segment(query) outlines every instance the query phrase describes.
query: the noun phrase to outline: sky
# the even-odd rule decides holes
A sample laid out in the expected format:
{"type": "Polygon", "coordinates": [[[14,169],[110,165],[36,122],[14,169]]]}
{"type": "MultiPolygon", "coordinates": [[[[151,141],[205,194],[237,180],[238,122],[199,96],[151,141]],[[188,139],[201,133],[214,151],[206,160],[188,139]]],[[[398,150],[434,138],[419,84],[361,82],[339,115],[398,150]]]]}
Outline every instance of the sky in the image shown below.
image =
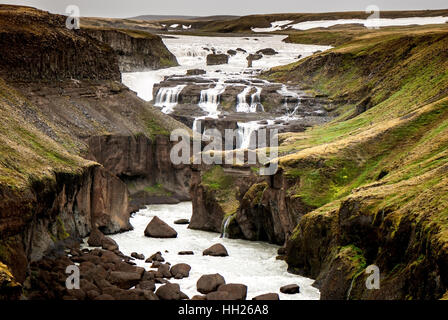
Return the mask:
{"type": "Polygon", "coordinates": [[[65,14],[67,5],[77,5],[80,9],[80,16],[108,17],[119,18],[133,17],[140,15],[189,15],[196,16],[219,15],[242,15],[268,13],[311,12],[358,11],[365,11],[366,6],[375,5],[382,10],[448,9],[447,0],[346,0],[332,1],[328,0],[224,0],[119,0],[14,0],[12,1],[0,1],[5,4],[27,5],[55,13],[65,14]]]}

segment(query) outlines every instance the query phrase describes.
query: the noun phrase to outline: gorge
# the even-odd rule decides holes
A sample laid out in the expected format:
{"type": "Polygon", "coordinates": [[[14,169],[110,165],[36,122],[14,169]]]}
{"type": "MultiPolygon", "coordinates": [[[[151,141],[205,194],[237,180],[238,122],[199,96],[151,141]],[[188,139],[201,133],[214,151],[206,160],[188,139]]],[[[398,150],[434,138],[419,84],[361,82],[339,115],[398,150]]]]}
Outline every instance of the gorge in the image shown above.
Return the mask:
{"type": "Polygon", "coordinates": [[[0,299],[134,300],[225,299],[244,289],[240,298],[321,299],[351,300],[366,299],[448,299],[447,183],[448,111],[448,28],[445,10],[385,13],[387,20],[404,19],[375,30],[364,27],[365,13],[299,14],[247,16],[214,21],[156,21],[83,18],[79,31],[65,28],[66,17],[27,7],[0,5],[0,110],[3,124],[0,133],[0,299]],[[274,175],[260,175],[270,162],[253,164],[173,164],[169,155],[176,142],[169,138],[174,129],[184,129],[192,139],[206,140],[206,129],[233,129],[238,133],[231,150],[223,150],[223,156],[244,148],[244,156],[261,151],[278,152],[278,169],[274,175]],[[157,216],[176,232],[177,238],[157,239],[145,236],[147,224],[157,216]],[[71,291],[65,288],[66,266],[75,265],[81,269],[81,289],[71,291]],[[278,130],[278,144],[253,145],[259,129],[278,130]],[[381,288],[373,291],[366,287],[367,268],[373,264],[380,269],[381,288]],[[211,290],[200,288],[198,279],[218,273],[225,279],[211,290]],[[229,253],[225,258],[205,255],[206,248],[221,243],[229,253]],[[300,292],[286,292],[290,283],[299,284],[300,292]]]}

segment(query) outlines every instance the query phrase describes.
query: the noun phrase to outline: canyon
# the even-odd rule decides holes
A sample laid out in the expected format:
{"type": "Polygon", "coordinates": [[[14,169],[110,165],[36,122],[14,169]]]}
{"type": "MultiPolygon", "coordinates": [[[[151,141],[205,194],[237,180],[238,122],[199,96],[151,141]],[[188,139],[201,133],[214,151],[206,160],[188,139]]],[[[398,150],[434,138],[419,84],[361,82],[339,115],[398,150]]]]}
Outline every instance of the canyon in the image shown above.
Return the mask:
{"type": "MultiPolygon", "coordinates": [[[[137,272],[141,282],[145,275],[168,285],[155,271],[146,271],[134,251],[170,249],[163,254],[174,262],[181,262],[173,250],[204,250],[202,241],[223,243],[235,253],[226,263],[191,256],[193,278],[172,282],[185,287],[189,296],[197,294],[193,281],[207,270],[194,266],[197,261],[228,273],[225,278],[244,283],[244,278],[233,275],[230,261],[237,265],[246,259],[250,247],[270,263],[255,263],[253,268],[274,280],[262,289],[256,288],[258,274],[246,274],[251,298],[275,289],[288,279],[300,283],[302,292],[297,298],[346,300],[371,299],[447,299],[448,293],[447,183],[448,111],[448,24],[425,25],[446,13],[446,9],[422,12],[385,12],[385,19],[420,19],[422,25],[385,26],[377,30],[362,26],[366,13],[288,14],[229,17],[215,21],[197,20],[144,21],[83,18],[81,30],[67,30],[64,17],[28,7],[0,5],[0,111],[3,123],[0,133],[0,299],[38,298],[79,298],[59,288],[51,294],[35,285],[37,274],[44,280],[60,281],[49,265],[59,268],[76,260],[86,267],[91,261],[104,263],[91,267],[110,280],[120,272],[137,272]],[[258,150],[250,143],[259,129],[278,130],[277,171],[272,175],[259,174],[271,162],[253,164],[172,164],[169,153],[175,144],[169,137],[174,129],[184,129],[191,139],[207,140],[206,129],[237,130],[236,142],[223,155],[244,149],[245,156],[258,150]],[[190,219],[188,227],[177,227],[186,247],[179,248],[179,242],[141,240],[145,226],[158,210],[171,219],[190,219]],[[117,242],[113,250],[92,249],[83,242],[98,231],[117,242]],[[367,289],[368,267],[374,265],[380,269],[381,288],[374,290],[367,289]],[[331,23],[362,19],[358,26],[331,23]]],[[[116,297],[154,299],[156,294],[132,289],[126,292],[113,287],[116,297]]],[[[89,274],[105,295],[111,287],[89,274]]],[[[257,148],[270,151],[276,146],[264,145],[257,148]]]]}

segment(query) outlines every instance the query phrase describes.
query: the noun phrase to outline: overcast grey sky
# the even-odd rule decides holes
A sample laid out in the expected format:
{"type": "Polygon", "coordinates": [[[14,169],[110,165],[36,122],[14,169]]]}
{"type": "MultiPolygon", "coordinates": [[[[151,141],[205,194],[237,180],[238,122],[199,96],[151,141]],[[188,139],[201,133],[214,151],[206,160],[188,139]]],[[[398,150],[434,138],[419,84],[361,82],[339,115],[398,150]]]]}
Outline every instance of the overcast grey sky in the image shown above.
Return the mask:
{"type": "Polygon", "coordinates": [[[80,8],[81,16],[112,17],[122,18],[146,14],[153,15],[192,15],[196,16],[213,15],[243,15],[263,13],[308,12],[359,11],[363,11],[369,5],[376,5],[382,10],[442,9],[448,8],[447,0],[341,0],[337,1],[323,0],[310,0],[306,1],[296,0],[182,0],[22,0],[15,0],[11,1],[0,1],[4,3],[26,5],[35,7],[55,13],[65,13],[65,8],[70,4],[76,5],[80,8]]]}

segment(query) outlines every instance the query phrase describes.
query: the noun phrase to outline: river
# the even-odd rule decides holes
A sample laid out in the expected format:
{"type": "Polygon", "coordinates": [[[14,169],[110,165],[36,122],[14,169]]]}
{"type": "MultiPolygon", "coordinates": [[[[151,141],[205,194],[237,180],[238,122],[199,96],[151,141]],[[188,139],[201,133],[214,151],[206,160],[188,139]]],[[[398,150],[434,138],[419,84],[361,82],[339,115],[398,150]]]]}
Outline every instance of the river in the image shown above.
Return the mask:
{"type": "MultiPolygon", "coordinates": [[[[143,253],[147,257],[158,251],[162,252],[164,258],[173,265],[179,263],[187,263],[192,267],[189,277],[181,280],[170,279],[171,283],[179,283],[181,290],[190,297],[199,294],[196,290],[196,283],[200,276],[207,274],[219,273],[224,277],[227,283],[241,283],[247,285],[248,289],[247,300],[251,299],[255,296],[270,292],[279,293],[281,300],[309,300],[320,299],[319,289],[312,287],[313,280],[293,274],[287,273],[287,265],[284,261],[276,260],[278,246],[262,242],[221,238],[219,234],[188,229],[186,225],[174,225],[175,220],[184,218],[189,219],[192,213],[192,205],[190,201],[174,205],[152,205],[134,214],[130,221],[135,230],[111,236],[119,245],[120,249],[124,254],[129,255],[133,252],[143,253]],[[158,216],[177,231],[179,237],[172,239],[159,239],[144,237],[144,230],[154,216],[158,216]],[[229,253],[229,257],[217,257],[203,256],[202,251],[216,243],[222,243],[229,253]],[[294,283],[300,285],[300,293],[292,295],[283,294],[279,292],[279,287],[294,283]],[[189,256],[178,255],[179,251],[193,251],[195,255],[189,256]]],[[[137,265],[149,269],[150,265],[141,260],[136,260],[137,265]]]]}

